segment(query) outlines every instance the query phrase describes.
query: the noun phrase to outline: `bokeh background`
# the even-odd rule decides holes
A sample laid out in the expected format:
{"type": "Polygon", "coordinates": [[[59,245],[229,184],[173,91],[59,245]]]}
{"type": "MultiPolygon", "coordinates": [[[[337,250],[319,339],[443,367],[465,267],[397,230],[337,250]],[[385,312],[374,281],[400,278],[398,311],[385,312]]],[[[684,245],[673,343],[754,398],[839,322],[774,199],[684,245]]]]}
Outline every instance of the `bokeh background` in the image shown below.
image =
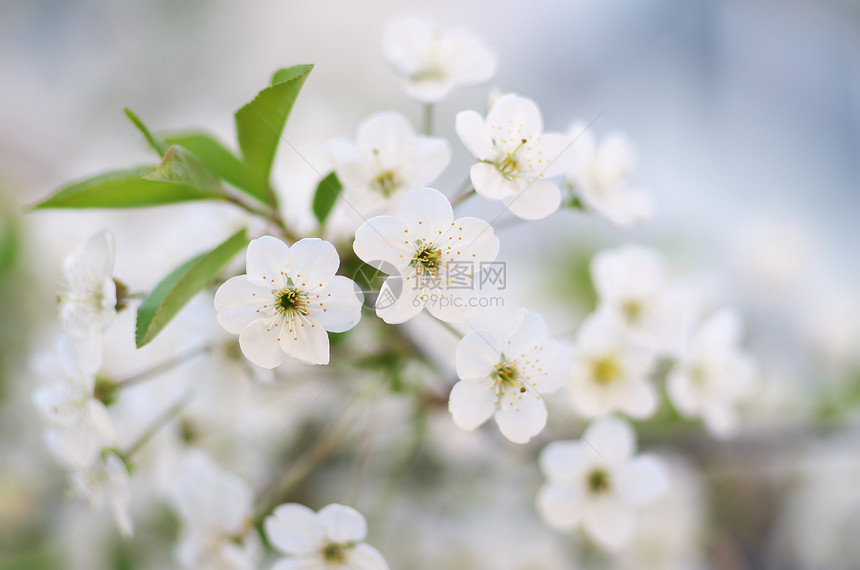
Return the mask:
{"type": "MultiPolygon", "coordinates": [[[[63,255],[104,224],[118,233],[118,272],[145,288],[155,283],[167,268],[226,236],[229,231],[205,232],[208,221],[229,219],[230,212],[177,207],[169,217],[161,211],[108,214],[97,212],[25,213],[25,209],[63,183],[108,169],[152,161],[148,151],[121,111],[127,105],[157,130],[203,127],[233,142],[233,113],[263,86],[275,69],[299,63],[316,63],[284,135],[318,172],[288,148],[280,149],[276,177],[290,222],[311,228],[308,203],[319,174],[331,169],[323,145],[329,137],[352,137],[361,119],[378,110],[397,110],[418,123],[422,109],[401,94],[398,80],[386,66],[379,42],[390,19],[413,14],[443,26],[467,26],[498,54],[500,68],[491,86],[531,97],[540,103],[547,126],[561,131],[576,119],[593,120],[597,135],[621,128],[638,144],[641,165],[636,180],[657,197],[657,216],[651,223],[626,231],[574,212],[562,212],[540,226],[513,227],[501,233],[511,263],[513,288],[527,289],[539,281],[576,280],[591,253],[603,246],[642,240],[664,250],[678,271],[689,271],[747,317],[750,347],[762,363],[761,391],[747,418],[756,429],[736,444],[676,443],[709,479],[701,517],[715,529],[702,548],[706,568],[860,568],[851,536],[860,521],[860,438],[852,427],[860,410],[860,46],[860,4],[852,0],[624,0],[612,2],[316,2],[29,1],[0,3],[0,357],[0,568],[56,568],[70,539],[58,539],[53,517],[63,508],[61,474],[42,449],[40,424],[28,402],[35,382],[28,371],[33,351],[45,345],[44,330],[56,315],[55,297],[63,255]],[[170,225],[190,221],[200,232],[173,241],[170,225]],[[141,247],[155,236],[170,249],[141,247]]],[[[461,109],[486,107],[487,87],[459,89],[436,109],[435,131],[451,140],[455,158],[437,186],[451,196],[472,159],[454,135],[453,117],[461,109]]],[[[438,542],[495,543],[474,530],[482,521],[452,518],[438,542]]],[[[461,568],[565,568],[562,555],[533,566],[506,566],[513,558],[467,562],[461,568]]],[[[72,568],[137,568],[128,553],[96,562],[65,561],[72,568]]],[[[573,329],[582,307],[556,312],[551,329],[558,333],[573,329]]],[[[521,536],[543,551],[565,550],[528,526],[521,536]]],[[[564,287],[537,295],[535,310],[560,306],[564,287]]],[[[402,553],[390,560],[394,568],[425,568],[402,553]]],[[[492,220],[495,206],[476,201],[470,211],[492,220]]],[[[413,556],[431,556],[415,547],[413,556]]]]}

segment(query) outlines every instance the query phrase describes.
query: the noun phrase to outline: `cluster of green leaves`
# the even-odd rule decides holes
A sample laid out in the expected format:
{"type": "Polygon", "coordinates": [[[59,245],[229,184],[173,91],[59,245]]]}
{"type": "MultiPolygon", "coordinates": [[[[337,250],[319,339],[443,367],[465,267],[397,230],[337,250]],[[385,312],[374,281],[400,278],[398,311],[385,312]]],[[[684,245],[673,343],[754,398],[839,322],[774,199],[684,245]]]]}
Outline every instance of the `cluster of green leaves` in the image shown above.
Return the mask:
{"type": "MultiPolygon", "coordinates": [[[[235,118],[239,155],[230,150],[211,134],[197,131],[161,134],[154,134],[135,113],[126,108],[124,112],[162,159],[160,163],[106,172],[62,187],[46,199],[33,206],[33,210],[51,209],[136,208],[203,200],[226,201],[274,221],[280,220],[278,198],[270,182],[272,168],[282,134],[298,95],[314,65],[298,65],[276,71],[269,86],[235,113],[235,118]]],[[[244,228],[210,251],[202,253],[171,271],[144,300],[137,313],[136,344],[140,347],[150,342],[192,297],[208,285],[236,254],[248,244],[248,237],[244,228]]],[[[342,187],[333,172],[322,180],[313,201],[313,211],[321,226],[331,212],[342,187]]]]}

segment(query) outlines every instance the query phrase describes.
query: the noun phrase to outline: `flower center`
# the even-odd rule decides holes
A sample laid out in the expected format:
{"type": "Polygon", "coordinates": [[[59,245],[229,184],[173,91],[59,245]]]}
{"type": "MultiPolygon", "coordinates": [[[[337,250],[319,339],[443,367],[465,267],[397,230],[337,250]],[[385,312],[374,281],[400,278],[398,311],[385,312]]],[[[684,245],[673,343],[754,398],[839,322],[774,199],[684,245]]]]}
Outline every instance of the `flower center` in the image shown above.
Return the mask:
{"type": "Polygon", "coordinates": [[[527,139],[521,139],[520,145],[510,153],[505,154],[504,158],[496,164],[498,170],[506,179],[511,180],[516,179],[516,175],[520,170],[518,155],[523,147],[527,143],[527,139]]]}
{"type": "Polygon", "coordinates": [[[395,171],[384,168],[380,157],[380,153],[378,149],[373,149],[373,152],[379,174],[371,181],[372,188],[381,193],[387,198],[403,183],[395,171]]]}
{"type": "Polygon", "coordinates": [[[401,185],[401,181],[396,172],[389,170],[381,171],[378,176],[372,180],[371,184],[374,189],[384,195],[385,197],[389,197],[401,185]]]}
{"type": "Polygon", "coordinates": [[[626,300],[621,307],[621,311],[629,323],[634,323],[640,319],[644,312],[644,307],[643,303],[637,300],[626,300]]]}
{"type": "Polygon", "coordinates": [[[410,80],[415,82],[426,81],[441,81],[445,79],[446,75],[445,71],[441,65],[435,62],[411,75],[410,80]]]}
{"type": "MultiPolygon", "coordinates": [[[[494,366],[491,376],[501,384],[506,385],[516,385],[519,377],[519,373],[515,363],[505,360],[494,366]]],[[[522,391],[525,391],[524,386],[522,391]]]]}
{"type": "Polygon", "coordinates": [[[600,494],[609,490],[610,486],[610,480],[608,472],[603,469],[594,469],[588,474],[586,482],[588,491],[592,494],[600,494]]]}
{"type": "Polygon", "coordinates": [[[276,308],[278,312],[284,315],[291,315],[297,312],[307,316],[306,303],[306,298],[301,291],[294,287],[287,287],[279,292],[276,297],[276,308]]]}
{"type": "Polygon", "coordinates": [[[332,563],[342,564],[345,563],[347,558],[346,554],[346,550],[342,544],[332,542],[327,544],[322,548],[321,553],[325,561],[332,563]]]}
{"type": "Polygon", "coordinates": [[[611,356],[607,356],[591,362],[591,368],[592,376],[597,383],[603,385],[607,385],[614,381],[620,375],[621,370],[615,358],[611,356]]]}
{"type": "Polygon", "coordinates": [[[409,265],[418,269],[421,274],[435,274],[440,263],[442,255],[441,250],[435,247],[431,244],[425,244],[420,238],[415,242],[417,247],[416,252],[409,265]]]}

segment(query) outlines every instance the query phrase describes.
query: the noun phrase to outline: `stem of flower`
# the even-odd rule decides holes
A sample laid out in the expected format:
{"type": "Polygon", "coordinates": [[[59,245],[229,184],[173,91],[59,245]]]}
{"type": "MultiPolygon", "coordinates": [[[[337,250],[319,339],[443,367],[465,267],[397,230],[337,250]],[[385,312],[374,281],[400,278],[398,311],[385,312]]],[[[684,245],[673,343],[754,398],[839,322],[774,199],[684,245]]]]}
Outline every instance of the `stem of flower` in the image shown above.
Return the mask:
{"type": "Polygon", "coordinates": [[[434,317],[437,321],[441,325],[459,339],[462,339],[464,335],[449,323],[442,320],[436,317],[434,317]]]}
{"type": "Polygon", "coordinates": [[[433,129],[433,104],[429,103],[424,105],[423,112],[423,134],[427,136],[432,135],[433,129]]]}
{"type": "Polygon", "coordinates": [[[117,452],[121,459],[127,464],[131,457],[137,452],[163,427],[178,415],[181,411],[191,400],[191,395],[189,394],[174,404],[155,419],[133,443],[124,451],[117,452]]]}
{"type": "Polygon", "coordinates": [[[268,221],[277,227],[280,231],[285,239],[291,242],[297,242],[301,237],[287,227],[279,211],[275,209],[268,211],[261,209],[255,207],[234,196],[224,196],[225,200],[241,208],[247,212],[268,221]]]}
{"type": "Polygon", "coordinates": [[[260,493],[261,498],[268,497],[267,501],[261,501],[262,507],[254,517],[255,524],[263,520],[271,511],[275,507],[292,493],[345,439],[354,423],[349,414],[344,413],[330,425],[327,431],[317,439],[314,446],[308,450],[292,464],[292,467],[260,493]]]}
{"type": "Polygon", "coordinates": [[[472,196],[476,194],[475,188],[472,188],[464,193],[463,193],[452,201],[452,207],[456,207],[464,202],[472,196]]]}
{"type": "Polygon", "coordinates": [[[126,388],[140,383],[158,376],[210,349],[210,345],[201,345],[171,359],[116,383],[116,389],[126,388]]]}

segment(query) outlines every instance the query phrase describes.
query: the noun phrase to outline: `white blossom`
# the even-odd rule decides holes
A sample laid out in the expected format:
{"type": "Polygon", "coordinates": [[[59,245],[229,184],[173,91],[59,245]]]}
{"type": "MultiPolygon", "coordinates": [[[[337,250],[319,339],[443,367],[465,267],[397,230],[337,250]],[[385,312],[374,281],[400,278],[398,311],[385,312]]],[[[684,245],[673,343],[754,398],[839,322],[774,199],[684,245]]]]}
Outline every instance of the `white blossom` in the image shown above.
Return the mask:
{"type": "Polygon", "coordinates": [[[596,418],[618,410],[634,418],[647,418],[656,410],[657,394],[648,377],[654,362],[654,353],[648,348],[636,342],[612,315],[597,313],[586,319],[579,329],[574,347],[574,356],[568,383],[574,408],[582,415],[589,418],[596,418]]]}
{"type": "Polygon", "coordinates": [[[742,329],[741,319],[736,312],[725,309],[711,316],[694,331],[678,363],[673,367],[667,379],[667,392],[672,402],[681,414],[688,417],[701,417],[710,433],[717,437],[727,437],[735,434],[738,428],[736,405],[750,386],[755,372],[755,366],[752,358],[740,349],[742,329]]]}
{"type": "Polygon", "coordinates": [[[328,151],[333,160],[338,178],[344,187],[344,201],[361,216],[367,216],[391,212],[407,190],[424,188],[436,179],[449,164],[451,157],[450,146],[446,139],[416,135],[411,125],[401,114],[394,112],[373,114],[360,125],[355,142],[344,139],[336,139],[328,142],[328,151]]]}
{"type": "Polygon", "coordinates": [[[605,136],[598,144],[585,123],[577,122],[572,125],[567,133],[571,140],[575,140],[571,148],[574,158],[574,164],[566,174],[567,180],[573,185],[573,190],[587,208],[592,209],[616,225],[623,226],[649,219],[653,214],[653,200],[649,194],[631,184],[630,179],[637,166],[637,157],[635,149],[628,137],[620,133],[612,133],[605,136]]]}
{"type": "Polygon", "coordinates": [[[95,373],[99,366],[99,360],[88,350],[89,346],[75,342],[67,337],[61,337],[53,353],[44,355],[38,370],[40,374],[49,378],[51,382],[38,388],[33,395],[33,403],[49,424],[44,436],[49,448],[67,467],[82,469],[92,464],[100,450],[115,444],[115,433],[105,405],[94,397],[95,373]]]}
{"type": "Polygon", "coordinates": [[[131,536],[133,532],[133,525],[128,511],[131,500],[131,494],[129,486],[129,473],[124,461],[113,452],[105,452],[102,457],[86,467],[75,471],[70,476],[73,492],[76,496],[86,501],[95,508],[109,507],[120,531],[125,536],[131,536]]]}
{"type": "Polygon", "coordinates": [[[395,72],[406,78],[404,89],[408,97],[423,103],[435,103],[445,98],[454,87],[482,84],[490,80],[495,73],[497,65],[495,58],[482,42],[466,31],[457,29],[440,30],[420,20],[409,18],[390,23],[383,37],[383,48],[385,56],[395,72]]]}
{"type": "Polygon", "coordinates": [[[218,321],[229,333],[238,334],[242,353],[253,363],[263,368],[273,368],[281,364],[287,354],[311,364],[327,364],[329,360],[329,341],[326,331],[341,332],[351,329],[360,320],[362,296],[351,279],[335,275],[340,263],[336,249],[328,242],[315,238],[302,239],[289,247],[277,238],[264,236],[250,242],[246,256],[246,274],[231,278],[218,289],[214,300],[218,321]]]}
{"type": "Polygon", "coordinates": [[[560,343],[548,338],[544,319],[538,314],[521,309],[516,323],[505,339],[500,341],[492,332],[480,330],[468,333],[458,344],[455,357],[458,377],[462,380],[452,388],[449,401],[449,410],[457,427],[471,431],[482,424],[492,415],[503,435],[512,442],[525,443],[544,428],[548,416],[543,396],[556,390],[563,385],[569,366],[569,356],[560,343]]]}
{"type": "Polygon", "coordinates": [[[73,337],[95,346],[98,335],[112,320],[116,314],[117,295],[116,286],[113,276],[115,257],[115,242],[113,234],[106,230],[100,230],[66,257],[64,264],[64,285],[60,296],[61,318],[65,331],[73,337]]]}
{"type": "Polygon", "coordinates": [[[591,263],[591,275],[598,297],[598,311],[612,315],[623,324],[636,340],[662,354],[674,354],[680,349],[687,320],[693,312],[692,295],[686,290],[670,282],[666,274],[665,261],[656,251],[640,245],[626,245],[613,249],[601,251],[594,256],[591,263]]]}
{"type": "Polygon", "coordinates": [[[475,274],[481,262],[494,261],[499,249],[499,241],[488,223],[478,218],[466,217],[454,220],[452,207],[447,198],[434,188],[408,191],[400,201],[397,216],[378,216],[367,221],[357,229],[353,247],[358,257],[367,263],[389,274],[381,289],[376,305],[377,315],[389,324],[401,323],[415,317],[425,306],[433,316],[448,322],[464,321],[475,313],[475,274]]]}
{"type": "Polygon", "coordinates": [[[200,450],[192,450],[186,456],[178,479],[169,491],[169,499],[179,515],[182,525],[176,556],[183,568],[198,570],[255,570],[260,553],[259,539],[251,523],[253,495],[250,485],[237,476],[222,470],[210,457],[200,450]]]}
{"type": "Polygon", "coordinates": [[[543,123],[540,111],[534,101],[512,94],[503,95],[492,107],[485,120],[477,112],[469,110],[458,113],[456,120],[456,131],[464,145],[480,161],[471,167],[470,178],[476,192],[483,197],[502,201],[509,210],[518,217],[529,220],[545,218],[557,210],[561,202],[561,192],[557,184],[548,179],[566,172],[571,163],[571,153],[565,152],[571,140],[564,134],[543,132],[543,123]]]}
{"type": "Polygon", "coordinates": [[[581,440],[559,441],[548,444],[540,454],[540,468],[547,478],[537,497],[537,508],[544,521],[556,530],[571,530],[581,526],[584,532],[599,545],[610,550],[617,550],[625,546],[633,538],[637,523],[637,510],[656,501],[668,488],[667,468],[657,457],[645,454],[635,455],[636,448],[635,433],[628,423],[618,418],[609,417],[595,421],[584,432],[581,440]]]}
{"type": "Polygon", "coordinates": [[[264,522],[265,532],[271,544],[286,557],[273,566],[271,570],[323,570],[330,568],[364,570],[387,570],[388,565],[379,551],[364,542],[367,531],[365,519],[359,512],[350,507],[338,504],[330,504],[317,513],[300,504],[292,503],[279,506],[264,522]]]}

